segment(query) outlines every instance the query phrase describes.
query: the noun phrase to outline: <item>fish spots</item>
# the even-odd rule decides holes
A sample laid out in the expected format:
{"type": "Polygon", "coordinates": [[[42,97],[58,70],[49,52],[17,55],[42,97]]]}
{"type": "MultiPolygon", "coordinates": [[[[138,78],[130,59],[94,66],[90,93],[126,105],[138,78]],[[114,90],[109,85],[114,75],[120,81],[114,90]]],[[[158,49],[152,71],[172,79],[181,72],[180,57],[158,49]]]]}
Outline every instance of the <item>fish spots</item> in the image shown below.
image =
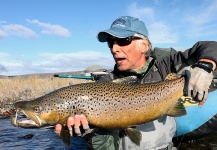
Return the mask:
{"type": "Polygon", "coordinates": [[[113,117],[115,115],[111,113],[109,116],[109,117],[113,117]]]}
{"type": "MultiPolygon", "coordinates": [[[[180,88],[179,88],[182,84],[175,84],[180,82],[178,81],[173,82],[169,81],[170,82],[155,83],[140,85],[142,84],[135,84],[131,85],[127,84],[121,84],[107,82],[103,83],[88,83],[66,87],[48,94],[34,101],[33,106],[39,105],[43,111],[44,115],[49,116],[51,111],[48,110],[53,110],[52,115],[63,120],[65,117],[83,113],[88,119],[91,118],[91,123],[97,120],[97,123],[104,123],[111,122],[106,126],[114,125],[114,122],[118,122],[121,126],[130,120],[132,120],[137,116],[136,121],[140,120],[141,117],[149,115],[151,116],[157,112],[161,109],[159,104],[167,104],[164,106],[170,106],[171,100],[169,99],[174,99],[174,95],[170,97],[170,94],[180,88]],[[160,102],[166,96],[167,100],[162,103],[160,102]],[[55,116],[58,115],[58,117],[55,116]]],[[[144,123],[144,120],[138,123],[144,123]]]]}
{"type": "Polygon", "coordinates": [[[141,109],[137,108],[134,110],[138,111],[141,109]]]}

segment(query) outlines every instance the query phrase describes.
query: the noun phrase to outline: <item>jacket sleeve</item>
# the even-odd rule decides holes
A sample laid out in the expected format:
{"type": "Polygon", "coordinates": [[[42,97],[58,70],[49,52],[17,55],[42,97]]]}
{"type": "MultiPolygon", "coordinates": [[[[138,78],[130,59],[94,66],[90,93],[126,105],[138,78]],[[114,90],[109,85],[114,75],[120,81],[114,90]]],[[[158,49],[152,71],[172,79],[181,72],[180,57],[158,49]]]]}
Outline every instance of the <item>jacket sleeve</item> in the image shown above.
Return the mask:
{"type": "Polygon", "coordinates": [[[183,52],[178,52],[173,55],[171,55],[171,60],[176,64],[174,65],[180,64],[190,59],[195,59],[193,60],[198,61],[203,58],[204,58],[212,60],[217,64],[217,42],[213,41],[200,41],[193,45],[193,47],[183,52]]]}
{"type": "Polygon", "coordinates": [[[217,42],[213,41],[202,41],[195,43],[192,47],[184,51],[176,51],[175,49],[171,48],[170,50],[170,54],[160,59],[156,62],[159,72],[162,74],[163,78],[165,78],[167,74],[172,72],[176,73],[186,66],[192,65],[201,59],[204,58],[212,60],[217,64],[217,42]]]}

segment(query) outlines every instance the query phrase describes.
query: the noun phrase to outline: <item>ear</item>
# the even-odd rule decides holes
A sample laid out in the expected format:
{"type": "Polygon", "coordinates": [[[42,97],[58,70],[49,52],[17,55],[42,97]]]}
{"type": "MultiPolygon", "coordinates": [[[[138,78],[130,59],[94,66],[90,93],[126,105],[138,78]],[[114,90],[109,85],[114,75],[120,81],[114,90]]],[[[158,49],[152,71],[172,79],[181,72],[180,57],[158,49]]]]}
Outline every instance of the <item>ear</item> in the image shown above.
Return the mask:
{"type": "Polygon", "coordinates": [[[140,45],[139,48],[140,46],[140,50],[142,53],[146,53],[148,51],[149,47],[149,45],[147,39],[143,39],[141,43],[140,41],[140,45]]]}

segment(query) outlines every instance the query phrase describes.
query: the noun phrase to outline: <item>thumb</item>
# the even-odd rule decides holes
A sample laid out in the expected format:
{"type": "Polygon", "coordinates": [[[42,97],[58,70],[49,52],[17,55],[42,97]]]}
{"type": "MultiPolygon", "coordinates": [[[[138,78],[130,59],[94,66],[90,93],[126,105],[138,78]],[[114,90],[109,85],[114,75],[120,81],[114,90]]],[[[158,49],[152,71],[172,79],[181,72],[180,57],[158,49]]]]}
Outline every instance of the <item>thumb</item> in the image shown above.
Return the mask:
{"type": "Polygon", "coordinates": [[[192,67],[188,66],[186,67],[185,67],[178,72],[177,74],[180,75],[186,75],[186,71],[188,71],[189,72],[191,68],[192,67]]]}

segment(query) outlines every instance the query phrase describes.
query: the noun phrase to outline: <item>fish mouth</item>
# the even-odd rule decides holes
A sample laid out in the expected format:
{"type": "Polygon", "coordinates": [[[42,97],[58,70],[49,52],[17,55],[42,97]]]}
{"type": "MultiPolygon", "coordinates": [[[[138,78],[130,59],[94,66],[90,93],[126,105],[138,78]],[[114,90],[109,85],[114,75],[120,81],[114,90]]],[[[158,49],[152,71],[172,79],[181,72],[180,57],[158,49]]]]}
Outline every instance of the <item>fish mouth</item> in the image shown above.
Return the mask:
{"type": "Polygon", "coordinates": [[[26,128],[36,128],[43,127],[42,120],[36,115],[30,112],[29,112],[22,110],[16,110],[16,112],[15,116],[11,116],[11,124],[17,127],[26,128]],[[19,113],[21,112],[28,118],[26,118],[23,120],[19,120],[18,117],[18,113],[19,113]]]}

